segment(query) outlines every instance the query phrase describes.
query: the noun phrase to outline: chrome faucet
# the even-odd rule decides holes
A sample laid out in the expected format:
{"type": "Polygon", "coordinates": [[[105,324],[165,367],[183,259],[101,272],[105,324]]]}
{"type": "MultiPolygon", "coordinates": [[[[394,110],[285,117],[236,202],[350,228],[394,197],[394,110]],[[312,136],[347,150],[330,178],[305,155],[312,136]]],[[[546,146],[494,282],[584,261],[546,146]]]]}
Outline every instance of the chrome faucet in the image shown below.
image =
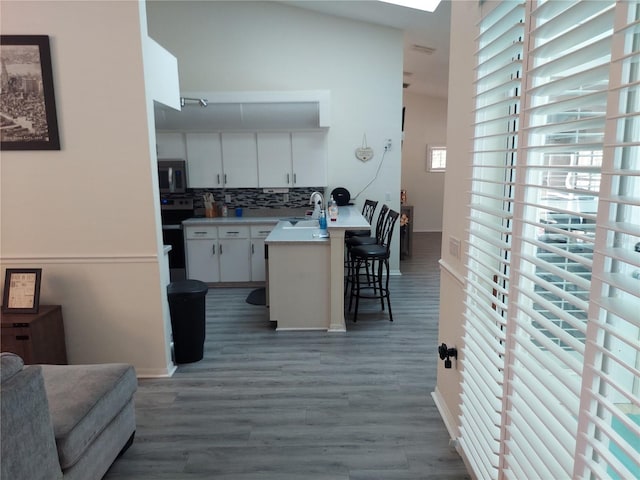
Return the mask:
{"type": "Polygon", "coordinates": [[[313,215],[312,213],[312,218],[316,219],[319,218],[321,209],[325,208],[324,207],[324,199],[323,194],[315,190],[310,197],[309,204],[314,206],[313,215]],[[319,202],[318,200],[319,197],[319,202]]]}

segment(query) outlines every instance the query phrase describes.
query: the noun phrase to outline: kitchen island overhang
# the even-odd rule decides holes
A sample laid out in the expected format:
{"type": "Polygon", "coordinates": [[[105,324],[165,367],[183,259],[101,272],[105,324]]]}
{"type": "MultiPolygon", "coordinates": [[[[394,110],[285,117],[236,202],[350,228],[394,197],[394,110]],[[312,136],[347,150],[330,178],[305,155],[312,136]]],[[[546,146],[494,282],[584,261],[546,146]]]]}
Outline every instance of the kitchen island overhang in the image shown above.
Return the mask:
{"type": "Polygon", "coordinates": [[[370,225],[355,206],[341,206],[337,221],[328,223],[329,238],[319,237],[319,228],[292,228],[290,222],[281,220],[264,242],[269,248],[268,260],[268,295],[271,320],[278,322],[277,330],[325,330],[331,332],[346,332],[344,313],[344,240],[346,231],[369,229],[370,225]]]}

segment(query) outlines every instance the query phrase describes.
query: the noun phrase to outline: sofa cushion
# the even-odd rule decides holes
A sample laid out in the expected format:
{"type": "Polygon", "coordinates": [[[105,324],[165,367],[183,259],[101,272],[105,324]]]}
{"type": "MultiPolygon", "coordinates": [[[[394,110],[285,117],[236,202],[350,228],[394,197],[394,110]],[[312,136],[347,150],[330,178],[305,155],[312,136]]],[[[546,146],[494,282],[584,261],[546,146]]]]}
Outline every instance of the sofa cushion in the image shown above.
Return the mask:
{"type": "Polygon", "coordinates": [[[23,359],[19,356],[13,353],[5,352],[0,353],[0,382],[3,382],[7,380],[23,369],[24,365],[23,359]]]}
{"type": "Polygon", "coordinates": [[[137,380],[133,366],[125,364],[105,364],[101,365],[41,365],[48,399],[61,468],[64,470],[74,465],[94,440],[130,401],[137,388],[137,380]]]}

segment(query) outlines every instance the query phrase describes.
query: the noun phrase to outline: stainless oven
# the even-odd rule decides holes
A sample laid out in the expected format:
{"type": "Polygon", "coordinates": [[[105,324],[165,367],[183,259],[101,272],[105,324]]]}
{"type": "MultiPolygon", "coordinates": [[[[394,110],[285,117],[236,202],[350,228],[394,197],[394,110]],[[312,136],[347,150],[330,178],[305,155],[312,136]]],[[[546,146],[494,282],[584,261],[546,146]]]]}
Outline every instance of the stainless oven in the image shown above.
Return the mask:
{"type": "Polygon", "coordinates": [[[184,237],[182,222],[187,219],[193,217],[193,200],[190,198],[179,198],[161,197],[161,211],[163,238],[163,243],[172,247],[169,254],[170,281],[177,281],[186,279],[186,261],[184,237]]]}

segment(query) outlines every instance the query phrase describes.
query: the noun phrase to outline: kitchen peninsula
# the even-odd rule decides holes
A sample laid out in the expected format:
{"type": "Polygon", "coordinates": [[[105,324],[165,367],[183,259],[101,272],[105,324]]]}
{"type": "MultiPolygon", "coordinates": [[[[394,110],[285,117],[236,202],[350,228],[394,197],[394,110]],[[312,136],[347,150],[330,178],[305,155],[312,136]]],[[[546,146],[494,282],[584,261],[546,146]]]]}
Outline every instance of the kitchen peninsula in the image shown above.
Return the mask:
{"type": "Polygon", "coordinates": [[[332,332],[346,332],[344,316],[344,241],[346,230],[361,230],[370,228],[369,224],[356,207],[352,206],[340,206],[337,222],[328,222],[329,238],[319,237],[319,228],[303,221],[301,226],[297,226],[288,221],[280,221],[265,240],[269,250],[268,257],[268,290],[270,313],[270,320],[278,322],[277,330],[324,330],[332,332]]]}

